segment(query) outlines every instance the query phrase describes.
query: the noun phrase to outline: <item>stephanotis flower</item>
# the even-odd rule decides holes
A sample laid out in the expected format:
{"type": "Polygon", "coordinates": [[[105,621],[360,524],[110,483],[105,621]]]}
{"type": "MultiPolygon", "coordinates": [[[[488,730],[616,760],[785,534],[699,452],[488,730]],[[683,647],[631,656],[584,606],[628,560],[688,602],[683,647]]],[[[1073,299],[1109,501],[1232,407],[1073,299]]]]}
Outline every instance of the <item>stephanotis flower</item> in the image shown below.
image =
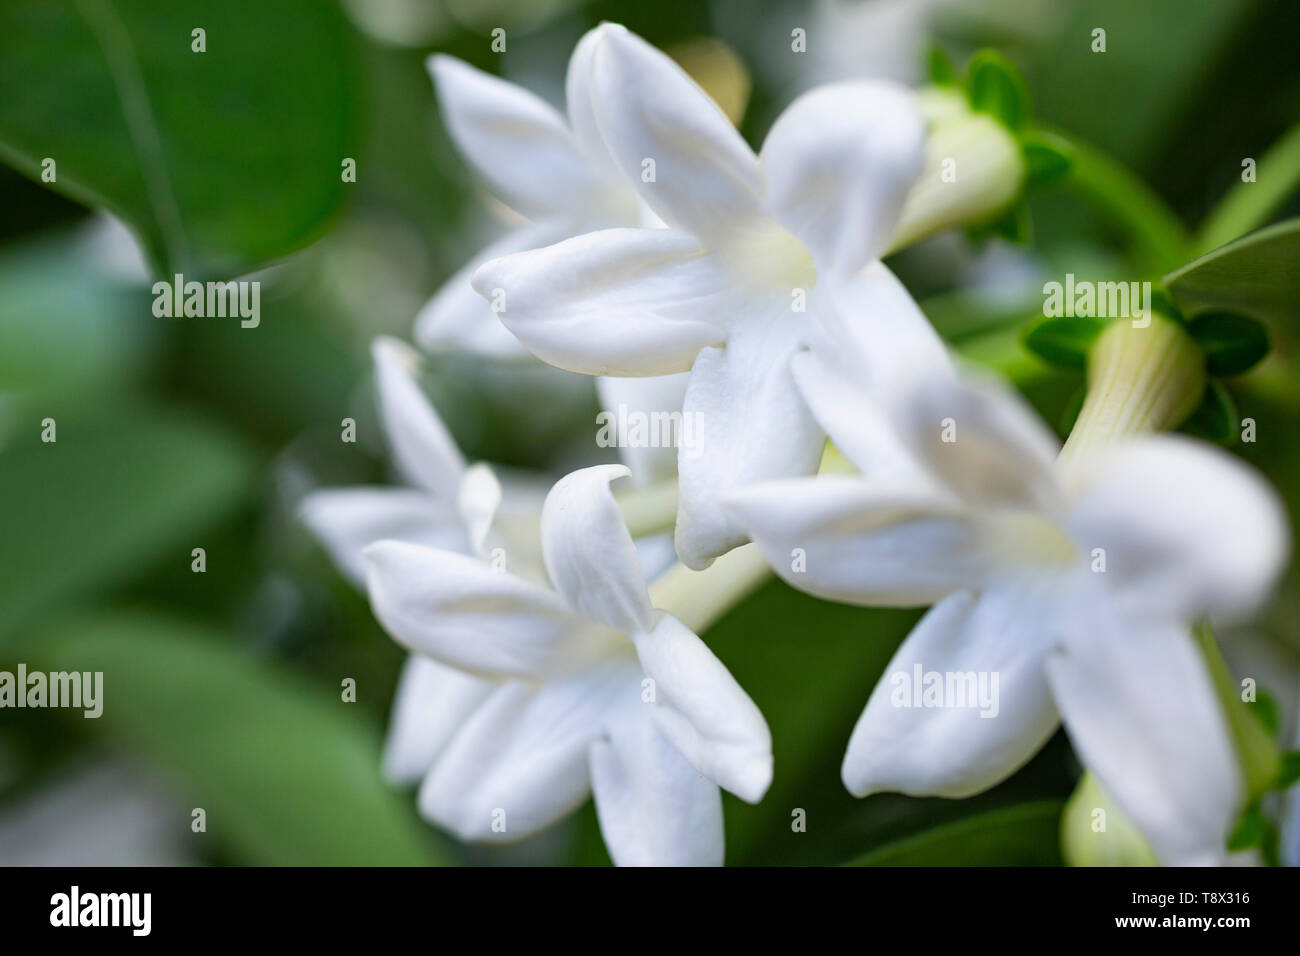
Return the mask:
{"type": "Polygon", "coordinates": [[[585,76],[598,34],[592,30],[575,46],[566,77],[567,118],[531,92],[446,55],[436,54],[426,60],[448,131],[461,154],[520,223],[505,236],[470,259],[469,264],[450,279],[418,315],[415,331],[417,342],[431,350],[458,348],[498,358],[519,359],[529,355],[470,288],[470,275],[481,262],[509,253],[544,246],[584,232],[613,226],[651,224],[653,218],[632,189],[622,182],[596,129],[585,88],[585,76]]]}
{"type": "Polygon", "coordinates": [[[1213,447],[1169,435],[1123,439],[1065,471],[1057,459],[1058,443],[1016,396],[998,387],[950,376],[933,376],[898,395],[892,417],[914,469],[873,475],[873,442],[861,422],[881,417],[864,402],[813,402],[833,440],[865,473],[770,482],[734,494],[730,505],[779,575],[801,590],[832,600],[871,606],[933,606],[895,653],[853,732],[842,767],[845,786],[859,797],[879,790],[962,798],[994,785],[1023,765],[1063,722],[1078,754],[1167,864],[1212,863],[1225,858],[1225,841],[1245,801],[1232,736],[1188,626],[1199,617],[1247,612],[1265,596],[1286,559],[1285,517],[1273,491],[1248,467],[1213,447]],[[916,676],[936,673],[946,682],[997,675],[1000,696],[996,712],[908,687],[916,676]]]}
{"type": "MultiPolygon", "coordinates": [[[[533,93],[444,54],[432,55],[427,62],[446,125],[460,153],[519,222],[507,235],[478,253],[440,289],[416,318],[415,337],[429,351],[457,349],[500,360],[532,360],[532,356],[472,289],[469,278],[480,263],[514,252],[541,247],[590,231],[619,226],[662,227],[661,223],[618,172],[596,129],[586,85],[590,59],[599,37],[599,28],[583,36],[571,56],[566,83],[567,119],[533,93]]],[[[680,411],[686,386],[684,374],[637,380],[614,377],[598,379],[598,393],[603,406],[614,413],[621,407],[643,414],[680,411]]],[[[633,469],[633,479],[641,484],[672,478],[676,470],[673,449],[643,447],[623,450],[623,458],[633,469]]]]}
{"type": "Polygon", "coordinates": [[[515,841],[568,814],[592,792],[606,844],[616,864],[722,864],[723,826],[719,785],[751,803],[760,799],[771,781],[771,736],[756,706],[702,641],[673,616],[653,607],[631,538],[608,486],[629,471],[622,465],[604,465],[576,471],[559,481],[546,498],[541,517],[542,552],[554,591],[454,551],[397,541],[383,541],[366,548],[370,598],[377,617],[399,644],[455,668],[499,683],[457,730],[432,765],[418,795],[421,812],[465,840],[515,841]]]}
{"type": "MultiPolygon", "coordinates": [[[[300,505],[300,517],[323,544],[341,571],[361,588],[365,582],[364,547],[382,539],[396,539],[442,548],[488,560],[497,548],[524,577],[543,578],[535,529],[541,498],[525,481],[510,481],[505,501],[496,475],[485,465],[467,466],[456,445],[412,376],[419,360],[413,351],[397,340],[382,337],[373,344],[377,404],[391,456],[405,487],[370,486],[322,489],[306,495],[300,505]]],[[[421,655],[412,655],[404,665],[394,702],[384,759],[386,775],[395,782],[412,783],[421,779],[450,737],[495,685],[421,655]]]]}
{"type": "Polygon", "coordinates": [[[819,461],[825,437],[799,397],[790,369],[811,313],[834,312],[875,325],[880,352],[887,354],[897,339],[933,333],[910,326],[919,313],[879,314],[880,303],[893,300],[893,278],[876,260],[887,246],[908,187],[923,166],[924,122],[910,91],[872,81],[827,86],[800,97],[778,118],[756,157],[718,107],[672,60],[621,27],[606,24],[585,39],[585,56],[570,68],[570,91],[585,87],[584,123],[597,132],[618,170],[668,228],[611,228],[487,262],[472,276],[475,289],[500,309],[500,319],[534,355],[558,367],[592,375],[653,376],[690,371],[683,410],[701,434],[697,455],[678,454],[680,494],[675,543],[682,562],[697,570],[746,539],[742,528],[719,507],[726,491],[755,481],[811,473],[819,461]]]}

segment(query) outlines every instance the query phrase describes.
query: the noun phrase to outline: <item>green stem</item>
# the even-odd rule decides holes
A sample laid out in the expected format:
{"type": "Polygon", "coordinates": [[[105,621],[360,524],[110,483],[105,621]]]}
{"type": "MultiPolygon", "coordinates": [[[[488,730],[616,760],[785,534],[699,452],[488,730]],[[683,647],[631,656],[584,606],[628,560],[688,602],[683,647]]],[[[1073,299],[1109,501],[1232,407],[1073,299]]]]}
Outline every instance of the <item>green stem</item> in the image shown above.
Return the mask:
{"type": "Polygon", "coordinates": [[[1215,690],[1225,714],[1238,754],[1248,792],[1248,800],[1253,801],[1270,789],[1277,780],[1281,765],[1279,750],[1265,728],[1248,710],[1241,698],[1239,689],[1221,653],[1212,626],[1205,620],[1194,628],[1195,642],[1205,661],[1215,690]]]}
{"type": "Polygon", "coordinates": [[[1255,182],[1237,182],[1221,199],[1202,224],[1196,243],[1197,255],[1211,251],[1263,225],[1300,184],[1300,124],[1290,130],[1266,152],[1257,164],[1255,182]]]}
{"type": "Polygon", "coordinates": [[[677,481],[673,479],[646,487],[633,489],[615,496],[630,533],[634,538],[673,529],[675,523],[678,499],[677,481]]]}
{"type": "Polygon", "coordinates": [[[652,585],[650,593],[653,606],[668,612],[697,634],[701,634],[733,607],[769,579],[772,571],[756,545],[748,544],[721,555],[704,571],[693,571],[680,564],[675,565],[652,585]]]}
{"type": "Polygon", "coordinates": [[[1130,235],[1153,271],[1162,274],[1182,265],[1191,258],[1191,240],[1185,227],[1163,200],[1132,172],[1097,149],[1068,137],[1063,137],[1069,144],[1073,164],[1064,182],[1096,204],[1130,235]]]}

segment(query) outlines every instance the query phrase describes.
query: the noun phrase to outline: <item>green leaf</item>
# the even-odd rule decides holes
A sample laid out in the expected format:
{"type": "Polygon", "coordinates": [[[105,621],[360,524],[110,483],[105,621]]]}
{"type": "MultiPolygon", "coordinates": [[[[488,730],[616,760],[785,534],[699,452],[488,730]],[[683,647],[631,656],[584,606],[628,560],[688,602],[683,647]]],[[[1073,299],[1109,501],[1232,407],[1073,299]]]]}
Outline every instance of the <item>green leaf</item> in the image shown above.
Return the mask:
{"type": "Polygon", "coordinates": [[[140,321],[150,308],[149,293],[87,266],[85,251],[71,236],[14,246],[0,258],[0,392],[30,408],[40,408],[43,400],[76,394],[90,397],[90,402],[102,401],[105,392],[133,384],[142,379],[166,331],[164,324],[140,321]],[[66,281],[72,272],[78,277],[76,282],[66,281]]]}
{"type": "Polygon", "coordinates": [[[1235,403],[1226,389],[1218,380],[1209,379],[1201,404],[1182,425],[1179,431],[1226,446],[1235,443],[1238,436],[1239,418],[1235,403]]]}
{"type": "Polygon", "coordinates": [[[1165,276],[1162,284],[1186,313],[1210,310],[1226,310],[1266,320],[1294,322],[1300,315],[1300,270],[1295,266],[1300,260],[1300,218],[1293,218],[1257,231],[1212,251],[1165,276]]]}
{"type": "Polygon", "coordinates": [[[234,0],[205,6],[199,16],[191,5],[167,0],[11,0],[0,6],[0,88],[21,92],[0,101],[0,158],[42,183],[43,159],[54,159],[56,179],[48,186],[85,204],[106,207],[131,224],[163,273],[236,274],[306,245],[319,235],[346,196],[341,163],[358,152],[357,78],[351,29],[336,4],[309,0],[234,0]],[[191,30],[204,29],[206,52],[193,52],[191,30]]]}
{"type": "Polygon", "coordinates": [[[931,865],[1010,866],[1059,865],[1061,861],[1059,833],[1063,801],[1052,800],[1018,805],[968,817],[876,849],[852,861],[853,866],[922,866],[931,865]]]}
{"type": "MultiPolygon", "coordinates": [[[[258,865],[413,865],[435,863],[430,832],[414,816],[410,800],[387,787],[381,779],[379,735],[339,693],[317,690],[281,667],[241,649],[233,637],[161,613],[114,611],[60,620],[32,642],[43,668],[103,672],[103,714],[96,720],[78,720],[82,730],[108,732],[144,755],[181,782],[194,806],[206,811],[206,832],[192,835],[202,848],[217,845],[243,863],[258,865]]],[[[188,811],[177,828],[191,823],[188,811]]]]}
{"type": "Polygon", "coordinates": [[[1065,369],[1082,370],[1086,368],[1088,354],[1093,343],[1107,325],[1107,320],[1093,317],[1056,317],[1046,319],[1029,328],[1024,335],[1024,346],[1048,363],[1065,369]]]}
{"type": "Polygon", "coordinates": [[[1028,133],[1021,138],[1021,147],[1026,166],[1026,188],[1042,188],[1064,179],[1069,173],[1073,165],[1073,151],[1065,140],[1043,132],[1028,133]]]}
{"type": "Polygon", "coordinates": [[[967,94],[972,109],[992,116],[1013,132],[1020,131],[1028,118],[1030,109],[1028,88],[1018,68],[1002,54],[992,50],[980,50],[970,60],[966,82],[967,94]]]}
{"type": "Polygon", "coordinates": [[[1215,311],[1195,316],[1189,323],[1190,333],[1206,353],[1207,370],[1211,376],[1225,377],[1243,374],[1267,356],[1271,346],[1269,334],[1265,326],[1254,318],[1229,312],[1215,311]]]}
{"type": "Polygon", "coordinates": [[[1280,727],[1280,716],[1279,707],[1276,699],[1273,695],[1262,688],[1257,688],[1255,700],[1251,702],[1245,702],[1248,709],[1260,723],[1270,737],[1276,737],[1280,727]]]}
{"type": "Polygon", "coordinates": [[[1281,769],[1278,776],[1277,789],[1284,790],[1300,781],[1300,751],[1291,751],[1283,754],[1281,760],[1281,769]]]}
{"type": "Polygon", "coordinates": [[[1228,839],[1228,850],[1235,852],[1239,852],[1259,846],[1264,842],[1267,830],[1267,822],[1260,807],[1256,804],[1248,808],[1242,815],[1236,827],[1228,839]]]}
{"type": "Polygon", "coordinates": [[[932,84],[937,86],[950,87],[959,86],[959,78],[951,59],[941,46],[935,45],[930,46],[927,55],[927,73],[932,84]]]}
{"type": "Polygon", "coordinates": [[[120,582],[162,560],[189,563],[191,549],[202,544],[195,536],[245,498],[253,475],[252,461],[241,443],[203,418],[167,407],[146,406],[53,415],[56,442],[41,442],[42,420],[24,422],[23,431],[0,455],[0,522],[6,545],[0,549],[0,643],[28,615],[42,607],[120,582]]]}

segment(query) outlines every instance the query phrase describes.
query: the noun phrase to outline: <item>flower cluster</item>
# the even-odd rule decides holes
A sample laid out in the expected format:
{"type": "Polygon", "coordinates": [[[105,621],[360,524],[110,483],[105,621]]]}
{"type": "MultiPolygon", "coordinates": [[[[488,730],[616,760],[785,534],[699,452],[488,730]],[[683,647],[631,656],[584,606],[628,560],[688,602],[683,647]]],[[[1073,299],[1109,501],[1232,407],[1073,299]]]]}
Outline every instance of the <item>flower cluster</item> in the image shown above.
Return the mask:
{"type": "Polygon", "coordinates": [[[593,795],[605,843],[617,864],[718,864],[724,861],[720,788],[757,803],[773,778],[771,738],[760,711],[699,637],[698,603],[727,601],[712,575],[735,549],[760,555],[791,586],[828,600],[869,606],[930,607],[887,667],[888,674],[994,674],[997,707],[917,706],[886,678],[875,688],[847,745],[842,780],[856,797],[883,790],[961,798],[993,786],[1024,764],[1063,723],[1079,757],[1166,863],[1218,862],[1248,797],[1231,726],[1191,630],[1203,618],[1246,614],[1263,600],[1287,559],[1286,519],[1272,490],[1234,457],[1182,437],[1113,434],[1071,457],[1011,390],[958,365],[904,287],[882,263],[919,191],[940,204],[944,193],[926,181],[927,113],[911,90],[878,81],[831,84],[801,95],[777,118],[756,156],[719,108],[672,60],[623,28],[606,23],[581,39],[568,66],[567,119],[529,93],[443,56],[428,64],[451,135],[495,195],[527,221],[454,276],[417,319],[416,338],[426,348],[464,348],[516,361],[526,356],[602,380],[602,396],[625,395],[699,420],[698,447],[676,457],[675,565],[656,558],[655,538],[634,539],[610,485],[630,468],[603,464],[569,473],[541,498],[464,461],[412,377],[414,353],[388,339],[375,345],[379,404],[397,469],[410,487],[322,490],[306,498],[301,512],[347,574],[366,585],[378,621],[411,655],[395,705],[386,769],[396,781],[420,781],[420,811],[465,840],[514,841],[539,830],[593,795]],[[828,437],[855,473],[822,467],[828,437]]]}

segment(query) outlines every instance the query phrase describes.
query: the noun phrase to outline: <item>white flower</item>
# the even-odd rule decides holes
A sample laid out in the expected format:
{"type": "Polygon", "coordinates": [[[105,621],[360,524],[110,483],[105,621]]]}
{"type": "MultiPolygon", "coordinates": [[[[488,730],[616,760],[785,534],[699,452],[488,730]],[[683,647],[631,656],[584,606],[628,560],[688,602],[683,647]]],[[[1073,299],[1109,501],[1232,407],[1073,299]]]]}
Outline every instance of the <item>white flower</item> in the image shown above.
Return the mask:
{"type": "Polygon", "coordinates": [[[436,54],[426,60],[447,128],[464,159],[473,166],[495,195],[519,219],[519,226],[475,256],[443,286],[416,318],[416,341],[429,350],[456,348],[502,359],[522,359],[529,355],[471,289],[470,276],[479,263],[513,252],[541,247],[599,228],[652,224],[653,217],[630,188],[620,179],[596,129],[584,80],[598,33],[592,30],[579,42],[571,56],[566,83],[568,119],[531,92],[446,55],[436,54]]]}
{"type": "Polygon", "coordinates": [[[636,551],[608,486],[628,471],[624,466],[606,465],[577,471],[560,480],[546,498],[541,521],[542,549],[554,591],[455,552],[400,542],[381,542],[366,549],[370,595],[375,614],[394,638],[411,650],[501,683],[462,725],[434,763],[419,792],[420,811],[465,840],[514,841],[535,832],[578,806],[592,792],[610,856],[619,864],[720,864],[724,856],[720,786],[753,803],[767,790],[772,774],[771,736],[757,708],[704,643],[675,618],[652,607],[636,551]]]}
{"type": "Polygon", "coordinates": [[[962,798],[999,782],[1027,761],[1063,721],[1078,754],[1167,864],[1218,862],[1245,796],[1233,743],[1204,664],[1189,634],[1189,623],[1206,614],[1234,615],[1262,600],[1286,561],[1286,520],[1275,494],[1249,468],[1217,449],[1174,436],[1123,439],[1067,476],[1056,462],[1057,442],[1017,398],[1001,389],[948,376],[933,376],[920,386],[900,392],[894,417],[914,470],[872,476],[873,442],[860,425],[875,414],[865,403],[814,401],[829,434],[866,474],[772,482],[735,494],[733,507],[777,572],[795,587],[832,600],[875,606],[933,606],[898,649],[854,730],[843,765],[844,783],[858,797],[881,790],[962,798]],[[916,706],[904,689],[919,667],[922,674],[997,676],[1000,698],[992,720],[970,706],[916,706]],[[806,571],[790,571],[793,548],[805,549],[806,571]]]}
{"type": "MultiPolygon", "coordinates": [[[[697,455],[677,454],[681,494],[675,541],[682,561],[697,570],[746,538],[719,505],[725,491],[754,481],[810,473],[819,461],[825,437],[800,401],[789,362],[802,343],[809,313],[834,313],[873,330],[880,355],[901,351],[901,341],[934,336],[911,303],[898,314],[883,310],[898,301],[896,282],[876,259],[886,247],[909,184],[921,169],[925,124],[910,92],[890,85],[866,82],[827,86],[801,97],[776,121],[757,158],[715,104],[670,59],[621,27],[607,24],[588,37],[586,114],[620,171],[668,228],[603,230],[486,263],[472,277],[478,293],[503,305],[501,320],[535,355],[556,366],[592,375],[653,376],[690,371],[683,413],[695,417],[702,435],[697,455]]],[[[570,74],[570,107],[584,80],[576,65],[570,74]]]]}
{"type": "MultiPolygon", "coordinates": [[[[530,92],[445,55],[432,55],[427,61],[447,127],[461,153],[520,222],[508,234],[471,258],[468,264],[449,279],[416,318],[416,341],[431,351],[458,349],[500,360],[533,358],[470,286],[470,276],[480,263],[514,252],[542,247],[585,232],[618,226],[663,226],[616,169],[596,129],[585,82],[599,29],[584,35],[571,56],[566,84],[568,119],[530,92]]],[[[680,413],[686,384],[684,375],[635,380],[604,376],[596,382],[603,407],[614,412],[621,406],[644,413],[680,413]]],[[[620,456],[633,469],[633,480],[642,485],[675,477],[676,451],[654,447],[620,448],[620,456]]]]}
{"type": "MultiPolygon", "coordinates": [[[[502,547],[512,563],[540,578],[541,572],[536,536],[523,530],[534,524],[541,499],[522,482],[511,482],[507,505],[502,509],[502,489],[494,473],[484,465],[467,466],[446,429],[412,377],[418,358],[409,348],[395,339],[379,338],[371,348],[375,364],[377,402],[392,458],[407,487],[366,486],[317,490],[304,497],[299,510],[301,519],[318,537],[342,572],[361,587],[365,581],[364,547],[382,539],[397,539],[486,558],[491,547],[502,547]]],[[[399,681],[385,751],[385,773],[396,782],[413,782],[422,778],[452,733],[487,696],[493,684],[414,654],[405,665],[399,681]]]]}

